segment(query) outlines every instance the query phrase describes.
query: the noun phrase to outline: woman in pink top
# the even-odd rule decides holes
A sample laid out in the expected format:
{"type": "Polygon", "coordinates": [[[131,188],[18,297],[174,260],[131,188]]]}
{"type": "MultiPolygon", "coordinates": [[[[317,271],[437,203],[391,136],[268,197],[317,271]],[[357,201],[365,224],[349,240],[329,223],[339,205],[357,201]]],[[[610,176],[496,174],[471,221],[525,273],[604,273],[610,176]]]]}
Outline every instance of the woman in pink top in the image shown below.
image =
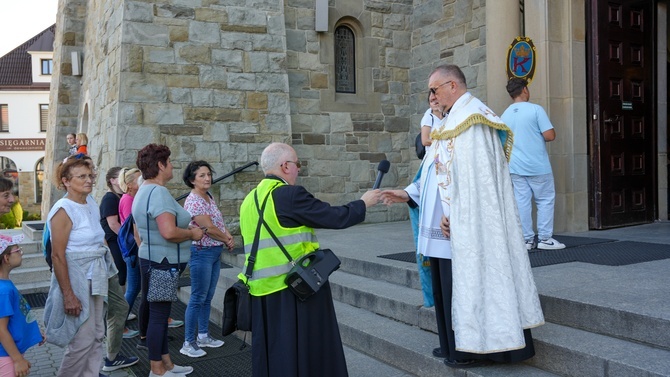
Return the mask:
{"type": "MultiPolygon", "coordinates": [[[[118,181],[120,189],[124,192],[119,202],[119,207],[118,211],[121,224],[123,224],[131,214],[133,199],[139,188],[137,181],[140,176],[140,171],[136,168],[125,168],[120,172],[118,181]]],[[[137,261],[137,255],[123,258],[126,262],[127,276],[125,298],[128,303],[129,307],[128,319],[133,319],[137,316],[131,316],[130,312],[133,308],[135,300],[141,288],[141,284],[139,267],[137,261]]],[[[148,320],[148,315],[147,318],[142,320],[148,320]]]]}
{"type": "Polygon", "coordinates": [[[186,310],[185,341],[179,353],[192,357],[200,357],[206,354],[200,347],[221,347],[225,342],[210,337],[208,329],[211,305],[211,301],[214,295],[220,272],[220,258],[224,245],[231,251],[234,246],[233,236],[227,231],[222,215],[208,190],[211,188],[213,171],[210,165],[204,161],[196,161],[190,163],[183,172],[183,182],[193,190],[185,200],[184,208],[190,213],[192,219],[191,226],[197,226],[203,229],[204,235],[199,241],[193,241],[191,248],[191,258],[189,262],[191,274],[191,296],[186,310]],[[195,325],[197,321],[198,330],[197,340],[195,325]]]}

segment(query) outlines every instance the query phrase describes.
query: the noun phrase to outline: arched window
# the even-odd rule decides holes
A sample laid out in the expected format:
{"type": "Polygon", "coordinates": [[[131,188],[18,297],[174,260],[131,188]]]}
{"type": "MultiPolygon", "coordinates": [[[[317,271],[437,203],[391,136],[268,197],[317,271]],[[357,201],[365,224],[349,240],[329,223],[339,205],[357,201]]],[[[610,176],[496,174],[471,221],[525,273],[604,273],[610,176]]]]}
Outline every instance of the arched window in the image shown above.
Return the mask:
{"type": "Polygon", "coordinates": [[[355,66],[355,40],[353,30],[346,26],[342,25],[336,28],[335,33],[335,82],[336,92],[345,93],[356,93],[355,66]]]}
{"type": "Polygon", "coordinates": [[[35,164],[35,186],[34,184],[35,190],[35,203],[41,203],[42,199],[43,182],[44,176],[44,158],[42,158],[35,164]]]}

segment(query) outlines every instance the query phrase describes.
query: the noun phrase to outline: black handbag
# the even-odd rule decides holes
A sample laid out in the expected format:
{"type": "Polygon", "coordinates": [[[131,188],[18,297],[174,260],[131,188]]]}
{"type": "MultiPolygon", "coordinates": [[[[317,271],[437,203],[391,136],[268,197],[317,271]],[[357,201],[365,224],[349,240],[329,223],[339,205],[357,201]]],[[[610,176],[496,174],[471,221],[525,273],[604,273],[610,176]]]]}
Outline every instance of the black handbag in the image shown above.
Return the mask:
{"type": "Polygon", "coordinates": [[[340,267],[341,262],[333,252],[329,249],[320,249],[303,256],[296,261],[294,266],[287,275],[285,281],[291,291],[302,301],[304,301],[314,294],[326,283],[329,276],[340,267]]]}
{"type": "Polygon", "coordinates": [[[426,151],[425,147],[422,142],[421,133],[420,131],[415,140],[415,148],[417,156],[419,159],[423,159],[425,155],[426,151]]]}
{"type": "MultiPolygon", "coordinates": [[[[249,290],[248,281],[252,275],[258,249],[260,230],[262,222],[262,215],[261,215],[258,223],[254,240],[245,272],[246,281],[240,279],[226,290],[224,297],[224,305],[222,323],[222,335],[226,336],[237,330],[246,331],[251,331],[252,327],[252,319],[251,296],[249,290]]],[[[263,206],[258,212],[262,214],[270,194],[264,199],[263,206]]]]}
{"type": "MultiPolygon", "coordinates": [[[[180,271],[176,268],[160,269],[150,266],[148,270],[149,277],[148,281],[147,302],[176,302],[178,299],[177,292],[178,288],[180,271]]],[[[149,217],[148,213],[151,194],[153,193],[154,187],[150,193],[147,202],[147,211],[146,215],[147,221],[147,247],[149,255],[149,260],[151,264],[151,254],[149,224],[149,217]]],[[[178,267],[180,264],[180,245],[177,243],[178,259],[178,267]]]]}

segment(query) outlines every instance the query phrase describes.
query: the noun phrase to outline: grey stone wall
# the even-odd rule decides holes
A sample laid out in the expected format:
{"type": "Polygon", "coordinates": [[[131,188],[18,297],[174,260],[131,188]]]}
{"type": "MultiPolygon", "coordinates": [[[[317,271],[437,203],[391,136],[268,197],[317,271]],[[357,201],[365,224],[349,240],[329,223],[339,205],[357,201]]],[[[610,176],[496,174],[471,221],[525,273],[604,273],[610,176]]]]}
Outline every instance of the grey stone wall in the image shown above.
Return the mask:
{"type": "MultiPolygon", "coordinates": [[[[65,34],[78,43],[86,58],[80,89],[78,79],[62,74],[53,79],[59,84],[52,100],[60,98],[55,122],[64,125],[58,136],[51,132],[54,142],[75,128],[85,106],[89,109],[88,127],[90,152],[103,175],[110,166],[134,164],[137,151],[152,141],[170,146],[176,176],[169,185],[176,195],[187,191],[179,178],[183,167],[193,159],[209,160],[220,175],[257,158],[269,141],[291,142],[304,164],[299,182],[320,198],[337,205],[356,199],[373,185],[379,160],[388,159],[392,168],[383,181],[385,187],[405,187],[414,175],[419,163],[414,154],[413,141],[426,105],[427,74],[438,64],[447,62],[461,65],[476,96],[485,90],[484,0],[393,0],[389,1],[331,0],[329,4],[329,32],[314,32],[314,0],[259,0],[252,3],[236,0],[137,0],[89,1],[62,0],[61,14],[71,13],[57,39],[57,54],[67,66],[65,34]],[[356,33],[356,94],[335,93],[333,30],[343,23],[356,33]],[[67,10],[78,5],[79,13],[67,10]]],[[[228,179],[214,191],[228,221],[235,220],[242,199],[263,175],[252,170],[228,179]]],[[[408,215],[404,206],[378,207],[371,208],[366,221],[374,222],[404,219],[408,215]]],[[[102,177],[97,184],[97,198],[105,190],[102,177]]]]}
{"type": "Polygon", "coordinates": [[[46,138],[45,163],[44,181],[42,207],[42,218],[45,219],[51,207],[63,194],[57,190],[53,182],[54,170],[58,162],[62,161],[67,155],[66,135],[77,131],[80,116],[79,111],[80,78],[72,75],[71,51],[83,51],[87,13],[87,0],[59,0],[54,45],[54,68],[52,76],[49,109],[49,126],[46,138]]]}

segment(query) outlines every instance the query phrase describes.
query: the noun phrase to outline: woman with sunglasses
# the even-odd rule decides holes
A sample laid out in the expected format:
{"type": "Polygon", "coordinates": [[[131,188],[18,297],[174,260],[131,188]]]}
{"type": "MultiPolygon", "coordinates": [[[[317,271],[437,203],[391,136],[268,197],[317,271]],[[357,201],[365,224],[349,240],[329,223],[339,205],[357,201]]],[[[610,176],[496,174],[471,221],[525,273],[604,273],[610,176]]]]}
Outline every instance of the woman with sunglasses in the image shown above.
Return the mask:
{"type": "Polygon", "coordinates": [[[66,191],[67,195],[55,203],[48,215],[47,219],[51,232],[53,271],[50,290],[45,306],[44,319],[48,341],[62,347],[67,346],[57,376],[67,376],[98,377],[103,353],[102,342],[104,338],[104,300],[108,293],[108,281],[118,273],[110,252],[104,243],[105,234],[100,222],[100,213],[97,203],[90,195],[96,178],[93,163],[89,157],[78,155],[68,158],[56,168],[55,181],[58,188],[66,191]]]}

